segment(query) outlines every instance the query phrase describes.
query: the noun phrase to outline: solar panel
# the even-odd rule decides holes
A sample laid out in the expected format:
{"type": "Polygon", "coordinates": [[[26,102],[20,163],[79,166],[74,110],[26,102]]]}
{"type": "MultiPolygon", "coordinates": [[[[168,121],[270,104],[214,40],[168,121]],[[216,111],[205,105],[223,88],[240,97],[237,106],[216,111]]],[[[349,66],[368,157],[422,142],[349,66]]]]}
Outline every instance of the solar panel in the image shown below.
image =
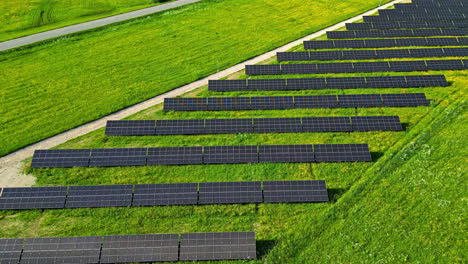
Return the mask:
{"type": "Polygon", "coordinates": [[[180,244],[180,252],[179,261],[219,260],[249,259],[248,260],[256,259],[256,249],[255,232],[237,232],[235,233],[196,233],[182,234],[180,244]]]}
{"type": "MultiPolygon", "coordinates": [[[[365,62],[343,63],[326,63],[304,64],[285,64],[283,67],[284,72],[280,74],[297,74],[314,73],[320,74],[331,73],[348,73],[371,72],[406,72],[417,71],[440,70],[459,70],[468,69],[468,65],[464,65],[461,60],[427,60],[423,61],[399,61],[377,62],[365,62]]],[[[257,68],[256,75],[264,75],[267,73],[263,72],[264,66],[270,66],[268,65],[252,65],[257,68]]],[[[254,105],[253,100],[252,103],[254,105]]]]}
{"type": "Polygon", "coordinates": [[[399,22],[375,23],[346,23],[346,30],[368,30],[391,29],[399,29],[422,28],[463,28],[468,27],[468,21],[460,20],[441,20],[439,21],[423,21],[407,22],[403,21],[399,22]]]}
{"type": "Polygon", "coordinates": [[[384,106],[389,107],[402,107],[423,106],[428,106],[429,104],[428,100],[426,99],[425,94],[421,93],[414,93],[410,94],[381,94],[384,106]]]}
{"type": "Polygon", "coordinates": [[[209,111],[226,110],[250,110],[251,108],[251,98],[249,97],[210,97],[212,98],[208,98],[207,105],[207,110],[209,111]]]}
{"type": "Polygon", "coordinates": [[[315,157],[317,162],[358,162],[356,161],[368,162],[372,161],[371,155],[367,144],[323,144],[321,145],[314,145],[314,149],[315,157]]]}
{"type": "MultiPolygon", "coordinates": [[[[282,79],[273,79],[259,80],[255,79],[253,80],[247,80],[248,90],[251,91],[275,90],[279,90],[284,89],[285,86],[286,88],[286,80],[282,79]]],[[[231,80],[225,80],[229,82],[231,80]]]]}
{"type": "Polygon", "coordinates": [[[157,120],[156,123],[157,124],[156,129],[156,134],[161,135],[190,135],[203,134],[205,129],[205,120],[199,119],[191,119],[187,120],[157,120]]]}
{"type": "Polygon", "coordinates": [[[377,130],[386,131],[402,131],[403,129],[402,125],[398,116],[357,116],[351,117],[352,123],[352,127],[353,131],[379,131],[377,130]]]}
{"type": "Polygon", "coordinates": [[[262,203],[263,201],[261,182],[210,182],[208,183],[200,183],[199,188],[199,204],[232,204],[255,203],[262,203]]]}
{"type": "Polygon", "coordinates": [[[50,168],[55,167],[87,167],[89,163],[90,153],[91,151],[88,149],[76,149],[72,150],[36,150],[34,153],[31,168],[48,167],[50,168]]]}
{"type": "Polygon", "coordinates": [[[179,245],[178,234],[157,234],[155,235],[141,235],[119,236],[114,236],[104,237],[104,241],[102,245],[102,251],[100,261],[100,263],[123,263],[146,262],[174,261],[178,261],[178,249],[179,245]]]}
{"type": "Polygon", "coordinates": [[[63,208],[64,206],[67,189],[66,187],[28,187],[26,188],[3,188],[2,195],[0,198],[0,210],[29,209],[48,209],[63,208]]]}
{"type": "Polygon", "coordinates": [[[65,204],[65,208],[81,208],[104,207],[122,207],[131,206],[133,189],[133,185],[99,185],[95,186],[71,186],[69,189],[67,199],[65,204]]]}
{"type": "Polygon", "coordinates": [[[207,119],[206,122],[205,134],[213,134],[234,133],[253,133],[252,119],[207,119]]]}
{"type": "Polygon", "coordinates": [[[164,111],[203,111],[207,110],[206,103],[206,98],[165,98],[164,101],[164,111]]]}
{"type": "Polygon", "coordinates": [[[202,147],[161,147],[159,148],[148,148],[147,165],[172,165],[195,164],[202,164],[202,147]]]}
{"type": "Polygon", "coordinates": [[[126,136],[145,135],[154,135],[155,131],[156,121],[154,120],[108,120],[107,122],[105,134],[109,136],[116,135],[126,136]]]}
{"type": "Polygon", "coordinates": [[[391,39],[382,39],[350,40],[329,40],[307,41],[304,42],[304,49],[326,49],[349,48],[378,48],[397,47],[420,46],[466,46],[468,42],[468,37],[445,37],[443,38],[413,38],[391,39]]]}
{"type": "Polygon", "coordinates": [[[352,131],[351,126],[350,117],[303,117],[302,122],[303,132],[348,132],[352,131]]]}
{"type": "Polygon", "coordinates": [[[316,96],[296,96],[294,97],[295,107],[298,108],[334,108],[338,107],[338,103],[337,96],[335,95],[320,95],[316,96]]]}
{"type": "Polygon", "coordinates": [[[439,15],[423,14],[411,14],[407,15],[391,15],[369,16],[364,16],[363,18],[364,22],[379,22],[381,23],[391,21],[417,21],[440,20],[461,20],[465,19],[465,15],[463,14],[443,14],[439,15]]]}
{"type": "Polygon", "coordinates": [[[267,181],[263,182],[264,192],[264,199],[266,203],[286,203],[309,202],[329,202],[325,181],[320,180],[308,181],[267,181]]]}
{"type": "Polygon", "coordinates": [[[339,107],[382,107],[383,103],[381,98],[379,94],[358,94],[354,95],[338,95],[338,103],[339,107]]]}
{"type": "Polygon", "coordinates": [[[89,166],[92,167],[104,167],[127,166],[142,166],[146,165],[146,156],[147,148],[114,148],[112,149],[93,149],[91,155],[89,166]]]}
{"type": "MultiPolygon", "coordinates": [[[[310,52],[312,56],[315,54],[330,54],[326,60],[366,60],[375,59],[398,58],[413,58],[436,57],[461,57],[468,56],[468,48],[430,48],[428,49],[401,49],[379,50],[351,50],[341,51],[335,55],[336,51],[330,51],[310,52]]],[[[320,59],[297,59],[296,61],[311,61],[318,60],[320,59]]],[[[274,90],[279,89],[275,87],[274,90]]],[[[293,61],[292,59],[289,61],[293,61]]]]}
{"type": "Polygon", "coordinates": [[[229,82],[226,82],[226,80],[209,80],[208,86],[210,91],[223,91],[226,89],[231,89],[235,88],[241,90],[247,90],[247,80],[229,80],[229,82]]]}
{"type": "Polygon", "coordinates": [[[241,163],[258,163],[258,157],[257,146],[210,146],[208,147],[204,147],[203,163],[208,164],[218,164],[241,163]]]}
{"type": "Polygon", "coordinates": [[[0,263],[5,264],[15,264],[19,263],[21,254],[22,252],[22,246],[24,239],[0,239],[0,263]]]}
{"type": "Polygon", "coordinates": [[[302,126],[300,118],[258,118],[253,120],[253,128],[255,133],[295,133],[302,132],[302,126]]]}
{"type": "Polygon", "coordinates": [[[259,146],[259,162],[268,162],[272,163],[279,162],[287,162],[291,163],[300,162],[302,163],[307,162],[315,162],[314,154],[312,145],[275,145],[271,146],[259,146]]]}
{"type": "Polygon", "coordinates": [[[256,110],[282,109],[290,109],[294,108],[294,104],[293,99],[291,96],[272,96],[270,97],[252,97],[251,100],[251,109],[256,110]]]}
{"type": "Polygon", "coordinates": [[[135,185],[135,189],[132,206],[144,206],[167,205],[192,205],[197,204],[198,192],[198,184],[194,183],[176,183],[172,184],[145,184],[135,185]]]}
{"type": "Polygon", "coordinates": [[[21,258],[21,263],[33,264],[40,263],[99,263],[99,258],[101,247],[101,237],[63,237],[59,238],[27,238],[21,258]]]}

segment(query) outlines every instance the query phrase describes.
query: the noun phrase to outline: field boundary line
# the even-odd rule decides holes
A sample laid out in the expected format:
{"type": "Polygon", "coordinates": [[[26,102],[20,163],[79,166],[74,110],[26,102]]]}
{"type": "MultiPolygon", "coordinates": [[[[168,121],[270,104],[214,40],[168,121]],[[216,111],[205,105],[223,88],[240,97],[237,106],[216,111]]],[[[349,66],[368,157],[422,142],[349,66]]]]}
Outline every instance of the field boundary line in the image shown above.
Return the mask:
{"type": "Polygon", "coordinates": [[[72,25],[59,28],[38,33],[1,42],[0,43],[0,51],[3,51],[16,48],[27,45],[63,36],[74,33],[98,28],[112,24],[152,14],[170,9],[202,1],[200,0],[180,0],[137,10],[120,14],[103,18],[72,25]]]}
{"type": "Polygon", "coordinates": [[[53,136],[15,151],[0,158],[0,167],[20,161],[32,156],[35,149],[48,149],[64,143],[70,140],[86,134],[95,130],[105,127],[107,120],[118,120],[122,119],[153,106],[157,105],[163,102],[165,98],[180,96],[208,84],[208,80],[219,79],[242,70],[248,65],[256,64],[266,60],[275,56],[277,52],[283,52],[288,50],[301,44],[307,40],[319,37],[329,31],[335,30],[344,27],[346,23],[351,23],[359,20],[363,17],[375,13],[378,9],[387,8],[396,3],[402,2],[407,0],[395,0],[375,8],[366,12],[323,29],[265,53],[221,71],[196,81],[172,90],[118,111],[106,116],[53,136]]]}

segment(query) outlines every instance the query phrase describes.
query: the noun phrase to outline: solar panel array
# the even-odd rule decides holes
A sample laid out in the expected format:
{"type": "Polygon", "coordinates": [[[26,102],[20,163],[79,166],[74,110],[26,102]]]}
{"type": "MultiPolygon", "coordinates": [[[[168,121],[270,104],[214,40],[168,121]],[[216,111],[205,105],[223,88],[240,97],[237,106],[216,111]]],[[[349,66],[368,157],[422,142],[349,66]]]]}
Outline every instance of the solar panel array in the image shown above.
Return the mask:
{"type": "Polygon", "coordinates": [[[211,111],[220,110],[224,111],[237,110],[282,109],[309,108],[327,108],[370,107],[384,107],[390,105],[402,107],[427,106],[430,104],[423,93],[407,93],[405,94],[392,94],[392,98],[381,94],[335,95],[298,96],[257,97],[243,97],[242,104],[237,101],[238,97],[217,97],[217,102],[224,102],[215,107],[211,104],[212,100],[207,100],[207,103],[202,107],[191,108],[185,106],[193,98],[169,98],[165,100],[164,111],[211,111]],[[270,102],[270,104],[265,104],[264,108],[259,108],[258,101],[270,102]]]}
{"type": "MultiPolygon", "coordinates": [[[[263,198],[264,190],[261,181],[256,182],[216,182],[194,183],[147,184],[127,185],[108,185],[48,187],[48,190],[43,187],[15,188],[3,188],[4,193],[21,192],[26,198],[28,192],[43,198],[54,198],[58,196],[50,190],[65,190],[61,197],[64,202],[51,207],[46,204],[38,204],[26,199],[16,199],[15,203],[8,203],[15,198],[8,196],[0,196],[0,210],[52,209],[113,207],[187,205],[220,204],[244,204],[269,202],[263,198]],[[120,195],[117,190],[121,190],[120,195]]],[[[315,153],[309,144],[299,146],[264,146],[259,150],[262,162],[315,162],[315,153]]],[[[283,195],[287,197],[297,191],[305,192],[311,198],[300,202],[328,202],[328,196],[325,181],[298,181],[278,182],[270,181],[267,186],[289,184],[294,186],[299,185],[311,186],[310,188],[302,187],[298,189],[292,188],[283,195]],[[316,191],[320,192],[320,197],[316,195],[316,191]]],[[[316,145],[318,155],[324,155],[323,149],[332,149],[332,152],[328,151],[328,156],[339,156],[344,160],[354,160],[349,153],[361,160],[370,160],[367,145],[342,145],[329,147],[322,145],[316,145]]],[[[355,126],[364,131],[369,128],[369,124],[362,120],[355,126]]],[[[292,202],[286,199],[278,202],[292,202]]],[[[333,160],[338,162],[340,157],[333,160]]]]}
{"type": "Polygon", "coordinates": [[[396,21],[416,21],[439,20],[463,20],[467,18],[465,14],[453,14],[447,13],[445,14],[419,14],[397,15],[391,15],[369,16],[364,16],[363,18],[364,22],[380,22],[380,23],[396,21]]]}
{"type": "MultiPolygon", "coordinates": [[[[136,165],[178,165],[201,164],[217,164],[240,163],[256,163],[260,162],[262,153],[257,150],[265,146],[207,146],[205,147],[172,147],[150,148],[145,148],[147,153],[145,157],[146,161],[136,165]]],[[[129,149],[94,149],[89,151],[90,157],[88,165],[84,164],[80,160],[73,165],[71,161],[67,163],[67,167],[109,167],[111,163],[113,166],[136,166],[135,163],[129,163],[128,160],[132,160],[134,156],[125,156],[134,153],[129,149]],[[94,152],[103,153],[107,153],[108,162],[104,164],[99,164],[93,163],[94,152]]],[[[39,168],[62,167],[61,162],[57,163],[57,159],[60,159],[61,153],[69,153],[74,150],[63,150],[57,149],[55,150],[49,150],[50,157],[42,155],[42,151],[37,149],[33,157],[32,167],[39,168]],[[41,154],[41,162],[37,162],[36,152],[41,154]]],[[[367,148],[368,157],[365,159],[361,159],[356,156],[355,161],[371,161],[370,154],[367,148]]],[[[351,151],[348,153],[352,161],[355,153],[351,151]]],[[[308,145],[311,150],[318,145],[308,145]]],[[[351,100],[348,104],[354,104],[351,100]]],[[[73,158],[66,157],[68,160],[73,158]]],[[[142,157],[138,154],[138,158],[142,157]]],[[[314,163],[314,160],[309,161],[314,163]]]]}
{"type": "Polygon", "coordinates": [[[443,36],[464,36],[468,35],[468,29],[460,28],[462,29],[457,28],[453,29],[442,28],[438,29],[412,29],[404,30],[406,29],[398,30],[373,30],[371,31],[367,30],[359,31],[361,30],[347,31],[331,31],[327,32],[327,37],[330,39],[343,39],[366,38],[372,38],[411,37],[420,37],[443,36]]]}
{"type": "Polygon", "coordinates": [[[468,48],[431,48],[427,49],[399,49],[377,50],[355,50],[333,51],[326,51],[314,52],[310,51],[300,52],[281,52],[277,53],[278,62],[287,61],[322,61],[345,60],[370,60],[377,59],[400,58],[413,58],[436,57],[463,57],[468,56],[468,48]]]}
{"type": "Polygon", "coordinates": [[[468,20],[440,20],[438,21],[424,21],[410,22],[400,21],[384,23],[346,23],[346,30],[367,30],[390,29],[399,29],[422,28],[464,28],[468,27],[468,20]]]}
{"type": "MultiPolygon", "coordinates": [[[[227,119],[222,119],[192,120],[194,121],[202,121],[200,125],[196,122],[194,126],[187,126],[180,120],[164,120],[173,122],[170,133],[174,135],[218,134],[237,133],[290,133],[313,132],[329,132],[342,131],[341,126],[346,123],[347,129],[342,132],[350,132],[355,131],[352,124],[363,118],[373,125],[369,131],[401,131],[402,127],[398,116],[358,116],[354,117],[310,117],[288,118],[227,119]],[[310,121],[314,123],[317,130],[311,131],[305,126],[310,125],[310,121]],[[384,127],[381,123],[391,124],[391,126],[385,125],[384,127]],[[208,124],[216,123],[217,127],[208,124]]],[[[120,124],[118,119],[114,121],[107,121],[113,125],[106,128],[106,135],[117,135],[126,136],[133,135],[128,131],[137,131],[140,123],[137,119],[135,123],[125,121],[120,124]]],[[[152,131],[148,130],[146,135],[160,135],[156,126],[152,131]]],[[[172,122],[166,122],[169,126],[172,122]]],[[[143,134],[132,134],[135,135],[145,135],[143,134]]],[[[168,133],[163,134],[168,136],[168,133]]]]}
{"type": "Polygon", "coordinates": [[[168,234],[131,235],[111,236],[72,237],[0,239],[0,263],[5,264],[71,263],[132,263],[172,261],[223,260],[251,260],[256,259],[256,244],[254,232],[225,232],[223,233],[206,233],[168,234]]]}
{"type": "Polygon", "coordinates": [[[468,69],[468,60],[423,60],[419,61],[393,61],[371,62],[359,62],[337,63],[322,63],[300,64],[282,64],[260,65],[246,65],[246,74],[254,76],[259,75],[278,75],[301,74],[315,74],[338,73],[354,73],[377,72],[401,72],[424,71],[457,70],[464,70],[468,69]]]}
{"type": "Polygon", "coordinates": [[[468,37],[447,37],[443,38],[405,38],[399,39],[395,38],[379,39],[366,39],[344,40],[324,40],[304,41],[304,49],[337,49],[360,48],[377,48],[400,47],[418,46],[422,47],[439,46],[468,46],[468,37]]]}

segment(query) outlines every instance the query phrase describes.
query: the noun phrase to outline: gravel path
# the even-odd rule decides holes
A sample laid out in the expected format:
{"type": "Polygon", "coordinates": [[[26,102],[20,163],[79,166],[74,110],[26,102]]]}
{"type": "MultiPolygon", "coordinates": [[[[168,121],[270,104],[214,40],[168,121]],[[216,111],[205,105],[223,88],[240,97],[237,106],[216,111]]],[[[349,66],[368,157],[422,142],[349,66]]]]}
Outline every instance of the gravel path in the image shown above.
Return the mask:
{"type": "Polygon", "coordinates": [[[286,51],[303,43],[304,41],[319,37],[329,31],[335,30],[344,27],[346,23],[351,23],[360,20],[364,16],[373,14],[379,9],[387,8],[396,3],[402,2],[406,0],[396,0],[365,13],[339,23],[287,44],[281,47],[229,68],[207,77],[152,98],[140,103],[121,110],[115,113],[49,138],[14,152],[4,157],[0,158],[0,186],[29,186],[34,183],[23,178],[30,177],[21,173],[21,161],[32,156],[35,149],[49,149],[65,142],[69,140],[83,135],[105,126],[107,121],[121,119],[163,102],[165,98],[179,96],[208,84],[208,80],[219,79],[244,69],[246,65],[256,64],[271,58],[278,52],[286,51]]]}
{"type": "Polygon", "coordinates": [[[148,15],[158,12],[193,3],[201,1],[199,0],[181,0],[172,2],[130,12],[108,17],[91,21],[69,26],[52,30],[15,39],[2,42],[0,42],[0,51],[11,49],[45,40],[62,36],[72,33],[93,29],[114,23],[148,15]]]}

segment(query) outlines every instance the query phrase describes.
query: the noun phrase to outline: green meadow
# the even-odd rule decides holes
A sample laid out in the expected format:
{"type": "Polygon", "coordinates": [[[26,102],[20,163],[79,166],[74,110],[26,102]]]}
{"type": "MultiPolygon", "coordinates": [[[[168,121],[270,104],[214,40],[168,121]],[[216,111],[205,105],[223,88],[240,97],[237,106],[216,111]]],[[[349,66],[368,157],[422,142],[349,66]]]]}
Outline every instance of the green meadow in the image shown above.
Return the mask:
{"type": "MultiPolygon", "coordinates": [[[[467,138],[464,132],[466,125],[465,97],[468,71],[443,71],[450,83],[450,87],[330,90],[291,92],[257,92],[215,93],[202,88],[189,96],[236,96],[318,94],[334,94],[424,92],[431,101],[430,107],[391,108],[307,109],[261,111],[209,112],[163,112],[161,104],[134,115],[129,119],[168,119],[330,116],[375,115],[399,115],[406,131],[396,132],[307,133],[177,136],[109,137],[101,129],[65,143],[57,148],[104,148],[127,147],[280,144],[360,143],[369,143],[374,161],[369,163],[263,164],[168,166],[106,168],[40,169],[27,168],[26,172],[37,176],[37,185],[42,186],[232,181],[294,180],[315,179],[326,180],[331,202],[319,204],[284,204],[228,205],[76,209],[66,210],[6,211],[0,212],[0,237],[88,236],[94,235],[239,231],[256,231],[258,243],[259,260],[252,262],[237,261],[220,263],[460,263],[466,260],[464,232],[466,228],[466,205],[463,191],[466,187],[466,148],[467,138]]],[[[363,74],[350,74],[342,76],[363,76],[363,74]]],[[[402,75],[395,72],[386,75],[402,75]]]]}
{"type": "Polygon", "coordinates": [[[105,17],[136,10],[171,1],[172,0],[81,0],[77,1],[73,0],[26,0],[22,1],[12,0],[4,0],[0,2],[0,21],[2,25],[0,32],[0,41],[4,41],[49,30],[80,23],[105,17]]]}
{"type": "Polygon", "coordinates": [[[0,156],[41,140],[191,82],[255,56],[377,6],[386,1],[376,0],[354,0],[340,1],[320,0],[308,1],[292,0],[288,1],[264,0],[206,0],[201,2],[123,23],[102,28],[94,31],[71,35],[41,44],[0,53],[0,79],[2,86],[0,90],[0,121],[2,128],[0,132],[0,156]]]}

